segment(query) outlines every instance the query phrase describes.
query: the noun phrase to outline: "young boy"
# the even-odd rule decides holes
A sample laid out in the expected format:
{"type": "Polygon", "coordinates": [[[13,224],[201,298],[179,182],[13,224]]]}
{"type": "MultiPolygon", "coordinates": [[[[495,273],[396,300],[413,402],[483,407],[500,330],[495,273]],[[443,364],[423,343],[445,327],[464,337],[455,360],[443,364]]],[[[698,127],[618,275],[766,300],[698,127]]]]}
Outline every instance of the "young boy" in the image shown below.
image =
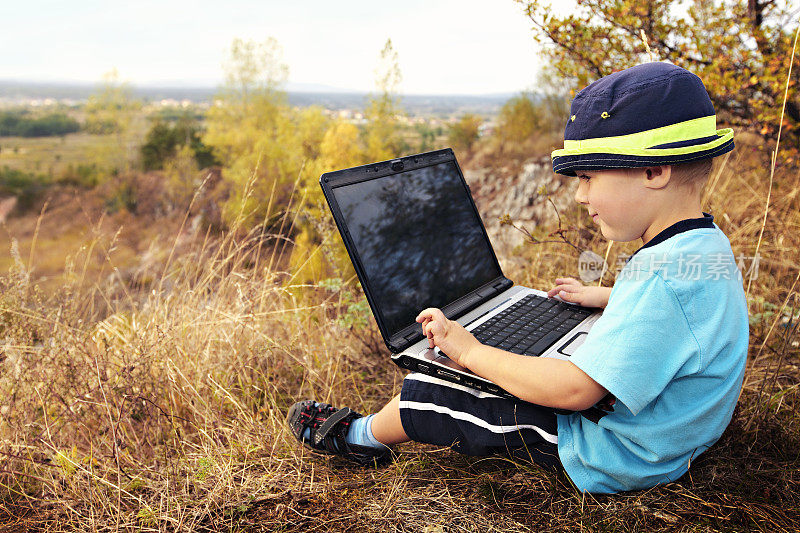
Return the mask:
{"type": "Polygon", "coordinates": [[[580,491],[608,493],[649,487],[679,479],[695,458],[719,438],[732,416],[743,377],[749,334],[745,296],[728,239],[701,209],[701,189],[710,171],[712,158],[733,149],[733,131],[716,129],[714,109],[700,78],[678,67],[664,63],[649,63],[618,72],[594,82],[575,97],[565,131],[565,148],[553,152],[553,171],[580,179],[575,199],[586,208],[606,239],[623,242],[641,239],[642,244],[617,277],[614,289],[583,286],[572,278],[558,278],[547,296],[606,310],[569,361],[523,356],[484,345],[456,322],[448,320],[439,309],[425,309],[417,316],[431,347],[437,346],[458,364],[496,383],[523,401],[510,400],[419,374],[406,376],[401,392],[376,414],[364,418],[352,411],[310,401],[296,403],[287,417],[294,436],[313,449],[341,455],[363,464],[388,460],[389,446],[410,440],[452,447],[466,454],[512,453],[548,466],[562,466],[580,491]],[[573,414],[555,414],[553,407],[573,414]]]}

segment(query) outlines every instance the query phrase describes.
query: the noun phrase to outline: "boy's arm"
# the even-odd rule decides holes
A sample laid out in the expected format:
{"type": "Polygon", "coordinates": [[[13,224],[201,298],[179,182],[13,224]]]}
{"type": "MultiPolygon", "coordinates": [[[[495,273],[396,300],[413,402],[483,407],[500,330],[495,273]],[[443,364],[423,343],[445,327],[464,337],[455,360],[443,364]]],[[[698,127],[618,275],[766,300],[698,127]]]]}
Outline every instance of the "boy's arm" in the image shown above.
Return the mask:
{"type": "Polygon", "coordinates": [[[585,286],[579,281],[573,278],[555,278],[556,286],[548,291],[548,297],[553,297],[557,295],[564,301],[577,304],[588,307],[605,308],[608,303],[612,289],[609,287],[585,286]]]}
{"type": "Polygon", "coordinates": [[[475,337],[456,322],[448,320],[439,309],[430,308],[423,311],[416,319],[423,324],[423,332],[428,338],[430,347],[438,346],[454,362],[495,383],[510,393],[526,401],[544,406],[579,411],[590,407],[607,395],[607,390],[570,362],[557,359],[526,356],[515,354],[481,344],[475,337]]]}
{"type": "Polygon", "coordinates": [[[539,405],[576,411],[586,410],[606,396],[607,390],[601,386],[571,362],[558,359],[527,356],[512,353],[478,343],[470,348],[457,362],[480,376],[490,380],[520,399],[539,405]]]}

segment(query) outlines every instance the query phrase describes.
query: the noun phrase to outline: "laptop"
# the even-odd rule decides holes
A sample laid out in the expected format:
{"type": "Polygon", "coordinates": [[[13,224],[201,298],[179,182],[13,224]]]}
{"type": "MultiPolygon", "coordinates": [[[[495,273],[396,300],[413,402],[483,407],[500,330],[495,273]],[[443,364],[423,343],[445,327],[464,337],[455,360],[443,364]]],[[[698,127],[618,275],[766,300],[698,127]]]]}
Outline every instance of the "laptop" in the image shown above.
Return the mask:
{"type": "Polygon", "coordinates": [[[322,174],[320,184],[376,321],[384,342],[398,366],[495,395],[515,398],[498,385],[456,364],[436,348],[431,350],[415,317],[426,307],[439,307],[449,319],[460,323],[483,343],[520,354],[567,359],[582,342],[592,325],[601,315],[600,311],[548,298],[546,292],[516,285],[503,274],[462,172],[451,149],[444,149],[322,174]]]}

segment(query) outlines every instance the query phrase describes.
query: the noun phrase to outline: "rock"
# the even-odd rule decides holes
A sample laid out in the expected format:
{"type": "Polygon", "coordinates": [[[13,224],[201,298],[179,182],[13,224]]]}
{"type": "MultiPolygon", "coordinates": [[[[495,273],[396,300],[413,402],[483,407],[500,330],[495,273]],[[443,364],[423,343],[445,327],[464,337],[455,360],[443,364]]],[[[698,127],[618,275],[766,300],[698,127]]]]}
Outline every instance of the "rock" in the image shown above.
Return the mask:
{"type": "Polygon", "coordinates": [[[13,210],[17,203],[17,197],[8,197],[10,198],[0,199],[0,224],[5,222],[9,214],[13,210]]]}
{"type": "Polygon", "coordinates": [[[530,232],[538,225],[545,224],[548,229],[556,229],[558,218],[555,210],[548,200],[548,195],[561,213],[574,204],[575,179],[553,174],[550,158],[540,158],[527,161],[518,174],[485,168],[465,170],[465,176],[496,252],[500,256],[508,256],[514,248],[525,241],[525,236],[519,231],[510,226],[501,226],[499,219],[507,214],[518,227],[525,226],[530,232]],[[547,190],[547,195],[539,193],[543,187],[547,190]]]}

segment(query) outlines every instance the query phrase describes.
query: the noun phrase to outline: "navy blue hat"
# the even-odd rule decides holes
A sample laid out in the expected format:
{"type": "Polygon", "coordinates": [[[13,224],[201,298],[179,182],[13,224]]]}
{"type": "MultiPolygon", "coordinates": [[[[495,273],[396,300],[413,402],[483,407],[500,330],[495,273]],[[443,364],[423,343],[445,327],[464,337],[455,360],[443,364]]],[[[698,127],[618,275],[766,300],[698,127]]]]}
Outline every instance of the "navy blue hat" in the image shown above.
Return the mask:
{"type": "Polygon", "coordinates": [[[633,168],[658,165],[668,165],[715,157],[730,151],[734,148],[732,129],[716,130],[716,119],[714,107],[700,78],[686,70],[668,63],[654,62],[632,67],[597,80],[579,92],[573,100],[564,135],[564,148],[552,152],[553,172],[570,176],[576,176],[575,170],[599,170],[611,168],[633,168]]]}

